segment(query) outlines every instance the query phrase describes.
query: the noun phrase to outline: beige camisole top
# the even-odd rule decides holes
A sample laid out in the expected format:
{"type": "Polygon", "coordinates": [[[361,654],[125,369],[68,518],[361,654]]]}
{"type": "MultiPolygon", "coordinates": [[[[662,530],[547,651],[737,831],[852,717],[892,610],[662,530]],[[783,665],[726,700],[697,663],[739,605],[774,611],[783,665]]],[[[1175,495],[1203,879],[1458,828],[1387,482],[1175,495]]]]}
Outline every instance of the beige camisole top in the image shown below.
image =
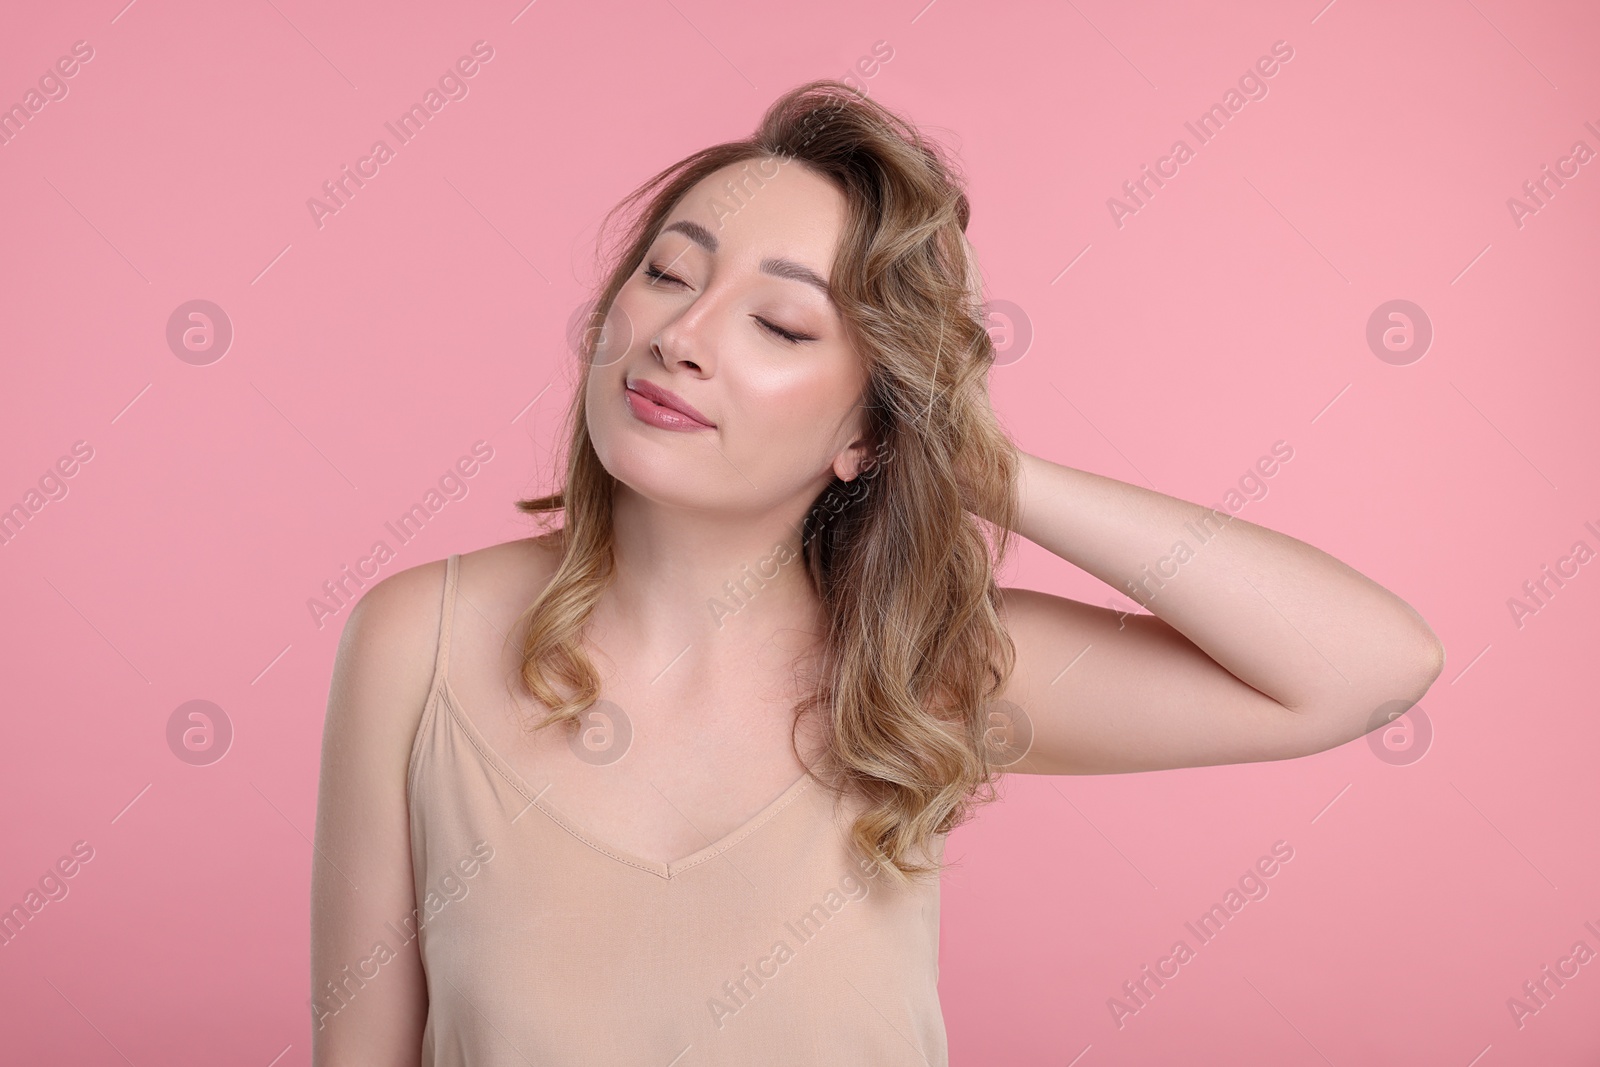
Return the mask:
{"type": "Polygon", "coordinates": [[[903,890],[844,844],[857,803],[804,776],[738,829],[684,859],[663,864],[609,846],[582,827],[582,814],[559,811],[488,745],[449,687],[448,661],[460,557],[447,560],[442,619],[434,677],[409,759],[408,794],[419,941],[429,1000],[421,1067],[706,1067],[710,1065],[947,1066],[946,1036],[938,994],[939,899],[936,879],[903,890]]]}

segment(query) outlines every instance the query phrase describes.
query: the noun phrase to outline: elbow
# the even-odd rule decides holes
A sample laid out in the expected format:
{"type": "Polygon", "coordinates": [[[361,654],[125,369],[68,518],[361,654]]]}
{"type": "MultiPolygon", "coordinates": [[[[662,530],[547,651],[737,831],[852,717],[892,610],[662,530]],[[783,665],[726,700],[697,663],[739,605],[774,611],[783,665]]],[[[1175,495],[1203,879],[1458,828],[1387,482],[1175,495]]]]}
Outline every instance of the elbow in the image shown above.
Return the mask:
{"type": "Polygon", "coordinates": [[[1422,714],[1420,726],[1416,726],[1416,717],[1412,718],[1413,726],[1392,733],[1387,729],[1396,725],[1394,721],[1417,705],[1442,673],[1446,657],[1443,646],[1430,632],[1408,671],[1397,672],[1388,683],[1387,692],[1393,694],[1375,707],[1358,708],[1350,721],[1348,741],[1369,735],[1368,742],[1385,762],[1408,763],[1421,756],[1431,739],[1431,728],[1427,726],[1427,717],[1422,714]],[[1421,751],[1411,751],[1414,745],[1422,745],[1421,751]]]}
{"type": "Polygon", "coordinates": [[[1446,659],[1446,653],[1442,643],[1429,628],[1425,636],[1422,650],[1419,655],[1417,681],[1417,699],[1427,692],[1442,673],[1446,659]]]}
{"type": "Polygon", "coordinates": [[[1442,673],[1446,659],[1446,653],[1442,642],[1423,618],[1413,609],[1409,609],[1416,633],[1409,638],[1397,638],[1391,645],[1397,651],[1386,669],[1384,686],[1395,698],[1408,700],[1413,703],[1420,700],[1429,690],[1442,673]]]}
{"type": "Polygon", "coordinates": [[[1431,635],[1430,631],[1429,653],[1432,665],[1431,679],[1435,679],[1441,674],[1446,661],[1446,654],[1444,646],[1437,637],[1431,635]]]}
{"type": "Polygon", "coordinates": [[[1432,731],[1423,725],[1422,735],[1416,736],[1404,729],[1394,730],[1397,720],[1419,703],[1441,674],[1445,661],[1444,646],[1429,632],[1419,649],[1405,660],[1392,664],[1380,674],[1368,675],[1361,687],[1365,696],[1353,701],[1347,698],[1336,707],[1325,707],[1318,711],[1303,708],[1297,709],[1306,725],[1308,738],[1298,756],[1334,748],[1369,735],[1368,741],[1380,755],[1396,756],[1388,762],[1408,762],[1395,747],[1408,748],[1417,742],[1425,746],[1432,731]]]}
{"type": "Polygon", "coordinates": [[[1445,662],[1445,651],[1442,644],[1430,631],[1425,635],[1420,648],[1399,664],[1388,674],[1384,689],[1389,695],[1385,707],[1398,703],[1409,705],[1419,702],[1430,689],[1442,673],[1445,662]]]}

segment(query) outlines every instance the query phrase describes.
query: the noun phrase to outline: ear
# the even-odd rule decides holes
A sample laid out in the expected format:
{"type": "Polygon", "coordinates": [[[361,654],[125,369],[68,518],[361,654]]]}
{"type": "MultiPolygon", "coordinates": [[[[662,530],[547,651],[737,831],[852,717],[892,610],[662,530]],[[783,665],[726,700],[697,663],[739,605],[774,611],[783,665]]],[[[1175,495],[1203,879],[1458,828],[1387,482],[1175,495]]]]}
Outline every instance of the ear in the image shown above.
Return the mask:
{"type": "Polygon", "coordinates": [[[833,459],[832,468],[838,478],[848,484],[872,468],[876,461],[875,447],[876,443],[871,421],[866,410],[866,399],[870,381],[864,375],[861,386],[862,392],[850,419],[848,432],[854,435],[850,443],[833,459]]]}
{"type": "Polygon", "coordinates": [[[874,449],[872,438],[863,435],[835,457],[832,467],[836,476],[847,483],[851,482],[871,468],[874,449]]]}

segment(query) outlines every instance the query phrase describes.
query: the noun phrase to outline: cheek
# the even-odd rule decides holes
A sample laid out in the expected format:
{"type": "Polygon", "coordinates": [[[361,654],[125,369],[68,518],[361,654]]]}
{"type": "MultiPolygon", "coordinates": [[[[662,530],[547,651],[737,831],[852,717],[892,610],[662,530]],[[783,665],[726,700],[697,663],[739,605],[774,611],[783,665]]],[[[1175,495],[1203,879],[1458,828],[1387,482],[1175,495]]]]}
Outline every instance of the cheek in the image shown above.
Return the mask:
{"type": "Polygon", "coordinates": [[[632,416],[624,409],[625,400],[619,398],[622,389],[621,372],[614,367],[595,367],[590,370],[585,396],[585,418],[592,444],[604,464],[609,468],[615,460],[618,444],[629,428],[624,421],[632,416]]]}
{"type": "Polygon", "coordinates": [[[619,458],[618,447],[626,437],[630,428],[625,422],[633,417],[624,407],[626,401],[622,398],[623,372],[621,365],[613,364],[608,366],[596,365],[589,368],[584,393],[584,418],[592,446],[603,465],[619,476],[621,471],[614,469],[618,462],[626,462],[625,457],[619,458]]]}
{"type": "Polygon", "coordinates": [[[747,394],[750,400],[746,415],[752,449],[740,451],[759,451],[768,469],[790,469],[806,477],[814,475],[844,446],[853,394],[846,395],[843,385],[829,376],[774,375],[770,380],[751,383],[747,394]]]}
{"type": "Polygon", "coordinates": [[[594,368],[614,367],[634,345],[636,340],[636,315],[630,307],[626,289],[618,295],[601,326],[594,329],[594,348],[591,359],[594,368]]]}

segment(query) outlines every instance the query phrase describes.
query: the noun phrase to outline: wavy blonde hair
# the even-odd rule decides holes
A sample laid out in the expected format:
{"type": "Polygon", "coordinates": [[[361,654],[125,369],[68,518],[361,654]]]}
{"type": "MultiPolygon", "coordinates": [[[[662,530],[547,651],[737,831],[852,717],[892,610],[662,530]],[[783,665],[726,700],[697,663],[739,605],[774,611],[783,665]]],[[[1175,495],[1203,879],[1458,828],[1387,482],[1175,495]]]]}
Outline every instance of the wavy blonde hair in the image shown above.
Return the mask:
{"type": "Polygon", "coordinates": [[[730,164],[773,157],[799,161],[840,187],[847,201],[846,221],[830,276],[835,302],[869,376],[862,400],[878,458],[853,484],[836,479],[814,502],[801,533],[803,566],[830,619],[814,679],[795,716],[820,710],[827,743],[820,765],[826,787],[864,799],[850,841],[900,885],[940,869],[925,862],[933,838],[968,820],[974,804],[991,802],[999,773],[988,704],[1014,670],[1015,648],[1000,619],[996,577],[1015,529],[1018,454],[989,409],[986,376],[996,353],[982,319],[981,279],[965,230],[971,213],[959,176],[940,148],[895,114],[838,81],[818,79],[778,97],[750,137],[703,149],[648,179],[606,215],[601,238],[618,212],[633,212],[605,278],[580,342],[581,372],[569,414],[565,488],[515,505],[526,513],[565,512],[564,523],[535,539],[559,550],[560,564],[528,609],[521,676],[530,693],[552,711],[532,729],[578,720],[600,697],[600,679],[581,645],[582,630],[613,573],[612,477],[600,462],[587,431],[584,394],[600,325],[671,211],[696,182],[730,164]]]}

